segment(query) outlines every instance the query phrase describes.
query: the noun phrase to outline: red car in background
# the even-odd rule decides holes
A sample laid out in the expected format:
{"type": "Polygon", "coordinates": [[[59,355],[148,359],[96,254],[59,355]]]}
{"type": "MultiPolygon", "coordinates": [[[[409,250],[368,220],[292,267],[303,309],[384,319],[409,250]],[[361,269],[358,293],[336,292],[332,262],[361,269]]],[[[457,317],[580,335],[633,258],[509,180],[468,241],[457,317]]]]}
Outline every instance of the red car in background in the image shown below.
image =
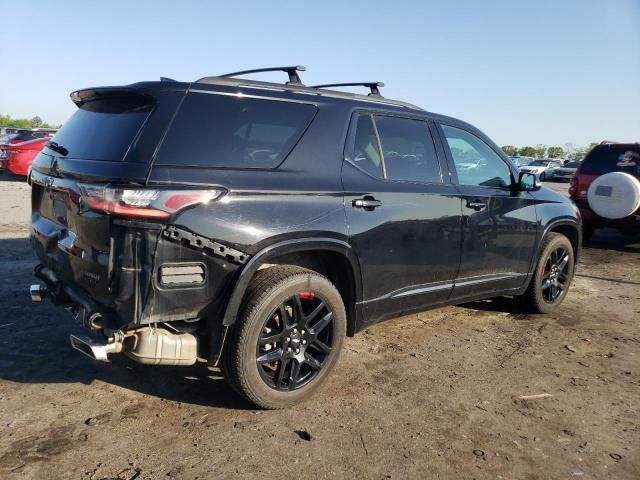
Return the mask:
{"type": "Polygon", "coordinates": [[[55,129],[27,129],[29,130],[24,130],[12,135],[10,139],[5,143],[10,145],[29,141],[46,137],[48,138],[55,134],[57,130],[55,129]]]}
{"type": "Polygon", "coordinates": [[[570,182],[569,195],[579,209],[583,220],[583,238],[588,239],[597,228],[612,227],[626,234],[640,234],[640,143],[623,143],[603,142],[592,149],[581,163],[570,182]]]}
{"type": "Polygon", "coordinates": [[[16,175],[27,176],[29,168],[37,154],[42,150],[45,145],[50,139],[51,135],[19,143],[3,145],[0,151],[0,170],[6,169],[16,175]]]}

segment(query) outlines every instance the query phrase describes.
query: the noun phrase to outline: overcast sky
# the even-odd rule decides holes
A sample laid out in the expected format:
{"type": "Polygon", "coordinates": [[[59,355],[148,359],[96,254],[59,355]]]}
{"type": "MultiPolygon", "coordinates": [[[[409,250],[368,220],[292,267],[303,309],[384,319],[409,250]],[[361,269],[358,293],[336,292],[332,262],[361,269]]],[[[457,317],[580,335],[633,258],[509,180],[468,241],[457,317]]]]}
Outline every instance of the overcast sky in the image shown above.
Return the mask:
{"type": "Polygon", "coordinates": [[[75,109],[68,96],[73,89],[90,86],[126,84],[166,76],[185,81],[241,69],[292,64],[307,65],[302,81],[308,84],[354,81],[385,81],[383,95],[416,103],[428,110],[454,116],[475,124],[500,144],[584,145],[599,140],[640,141],[640,0],[468,1],[325,1],[321,2],[179,1],[62,1],[8,1],[1,6],[0,44],[4,55],[0,68],[0,112],[15,117],[39,116],[49,123],[63,123],[75,109]]]}

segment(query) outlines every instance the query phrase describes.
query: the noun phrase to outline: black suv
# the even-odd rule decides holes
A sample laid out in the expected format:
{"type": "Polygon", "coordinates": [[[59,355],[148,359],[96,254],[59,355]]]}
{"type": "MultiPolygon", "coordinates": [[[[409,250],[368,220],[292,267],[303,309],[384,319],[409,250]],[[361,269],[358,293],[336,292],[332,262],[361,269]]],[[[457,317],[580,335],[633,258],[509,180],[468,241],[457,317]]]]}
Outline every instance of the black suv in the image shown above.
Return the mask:
{"type": "Polygon", "coordinates": [[[496,145],[472,125],[380,96],[377,83],[361,84],[372,91],[365,96],[328,89],[340,85],[303,86],[297,73],[303,67],[284,67],[290,81],[281,84],[240,79],[241,72],[184,83],[165,79],[117,87],[87,88],[70,94],[78,109],[34,161],[30,179],[32,187],[32,242],[40,262],[34,273],[44,284],[30,287],[34,302],[46,297],[63,306],[91,332],[92,336],[70,336],[73,347],[100,361],[119,351],[144,364],[191,365],[198,361],[221,366],[230,385],[247,399],[265,408],[287,407],[310,396],[335,366],[344,338],[382,320],[431,308],[503,295],[517,296],[533,310],[547,313],[559,305],[567,294],[581,242],[580,216],[567,198],[540,187],[534,174],[520,173],[496,145]]]}

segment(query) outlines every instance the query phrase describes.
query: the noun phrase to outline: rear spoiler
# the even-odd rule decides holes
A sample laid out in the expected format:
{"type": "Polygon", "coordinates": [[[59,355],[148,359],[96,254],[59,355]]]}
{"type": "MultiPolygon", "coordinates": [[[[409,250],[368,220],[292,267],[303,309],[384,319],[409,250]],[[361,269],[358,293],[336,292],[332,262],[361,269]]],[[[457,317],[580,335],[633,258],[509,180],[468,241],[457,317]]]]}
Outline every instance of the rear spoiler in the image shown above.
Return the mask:
{"type": "Polygon", "coordinates": [[[148,104],[154,104],[155,100],[152,96],[138,88],[124,87],[98,87],[74,91],[70,95],[71,100],[79,107],[90,101],[93,101],[110,97],[123,97],[137,100],[137,102],[148,104]]]}

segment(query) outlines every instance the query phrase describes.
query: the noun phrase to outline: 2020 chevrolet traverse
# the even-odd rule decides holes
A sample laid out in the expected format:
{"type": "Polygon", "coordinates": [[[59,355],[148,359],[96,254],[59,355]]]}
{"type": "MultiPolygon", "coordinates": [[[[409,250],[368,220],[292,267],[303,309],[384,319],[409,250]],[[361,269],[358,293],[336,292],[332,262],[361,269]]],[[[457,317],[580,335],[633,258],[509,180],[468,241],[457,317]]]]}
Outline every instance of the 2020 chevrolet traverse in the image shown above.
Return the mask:
{"type": "Polygon", "coordinates": [[[32,186],[31,241],[40,261],[34,273],[44,284],[31,286],[33,301],[46,297],[68,309],[93,335],[70,337],[74,347],[99,361],[120,352],[144,364],[191,365],[200,360],[221,366],[230,385],[244,397],[264,408],[285,408],[310,396],[330,373],[339,356],[344,337],[384,319],[439,306],[504,295],[516,296],[536,312],[551,312],[566,296],[581,242],[580,218],[569,199],[539,186],[535,174],[520,173],[494,143],[470,124],[380,96],[378,83],[363,83],[372,93],[359,95],[329,89],[343,84],[306,87],[297,74],[303,67],[283,67],[208,77],[189,83],[166,79],[123,86],[80,89],[70,95],[78,109],[35,159],[29,179],[32,186]],[[238,78],[245,74],[278,69],[288,73],[288,83],[270,83],[238,78]]]}

